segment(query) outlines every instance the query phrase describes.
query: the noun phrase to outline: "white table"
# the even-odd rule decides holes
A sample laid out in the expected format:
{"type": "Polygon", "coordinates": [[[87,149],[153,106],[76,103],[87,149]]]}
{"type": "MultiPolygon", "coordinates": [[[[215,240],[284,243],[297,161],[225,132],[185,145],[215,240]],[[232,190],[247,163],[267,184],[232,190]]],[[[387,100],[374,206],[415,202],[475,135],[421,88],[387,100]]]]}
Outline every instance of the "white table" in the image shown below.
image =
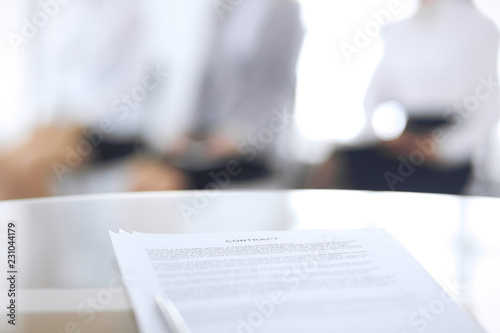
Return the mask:
{"type": "MultiPolygon", "coordinates": [[[[195,192],[187,191],[109,194],[8,201],[0,202],[0,235],[1,239],[0,268],[6,275],[6,234],[8,220],[16,221],[18,269],[17,326],[7,325],[5,313],[1,313],[0,332],[136,332],[133,316],[126,294],[118,283],[119,278],[109,237],[109,230],[119,230],[164,233],[197,233],[258,230],[313,229],[350,229],[379,226],[385,228],[402,243],[443,286],[455,289],[460,301],[477,319],[488,332],[500,332],[500,203],[500,199],[407,193],[347,191],[307,191],[252,192],[195,192]],[[89,304],[96,310],[91,313],[82,312],[83,304],[89,304]]],[[[7,302],[6,279],[0,279],[2,305],[7,302]]]]}

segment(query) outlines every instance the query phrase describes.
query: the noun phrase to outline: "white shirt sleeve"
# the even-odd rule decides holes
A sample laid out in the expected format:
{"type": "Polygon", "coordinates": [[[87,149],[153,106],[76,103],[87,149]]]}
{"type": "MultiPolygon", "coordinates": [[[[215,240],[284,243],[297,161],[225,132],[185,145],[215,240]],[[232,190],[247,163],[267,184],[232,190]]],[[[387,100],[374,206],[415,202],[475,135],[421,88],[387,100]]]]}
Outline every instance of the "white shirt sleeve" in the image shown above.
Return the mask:
{"type": "MultiPolygon", "coordinates": [[[[104,0],[100,1],[83,1],[61,4],[58,13],[31,39],[23,51],[25,60],[24,95],[23,109],[28,121],[35,125],[57,122],[69,123],[86,126],[96,123],[109,113],[112,102],[122,94],[128,92],[133,85],[139,82],[145,66],[142,55],[142,49],[140,44],[142,23],[139,2],[135,0],[104,0]]],[[[38,5],[32,4],[27,17],[42,10],[38,5]]]]}

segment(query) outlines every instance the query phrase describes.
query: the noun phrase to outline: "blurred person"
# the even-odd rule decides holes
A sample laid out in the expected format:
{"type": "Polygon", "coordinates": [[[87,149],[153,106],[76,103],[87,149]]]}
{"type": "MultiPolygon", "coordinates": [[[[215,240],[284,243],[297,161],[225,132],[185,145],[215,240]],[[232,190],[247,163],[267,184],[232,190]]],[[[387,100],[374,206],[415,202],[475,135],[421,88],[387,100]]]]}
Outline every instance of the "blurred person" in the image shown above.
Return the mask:
{"type": "MultiPolygon", "coordinates": [[[[0,153],[0,199],[11,199],[52,195],[58,169],[66,177],[95,159],[98,148],[84,144],[92,134],[92,129],[110,115],[110,103],[141,79],[146,62],[141,45],[141,30],[144,23],[141,8],[136,0],[111,0],[62,3],[55,1],[44,5],[32,0],[25,2],[23,19],[15,46],[23,60],[24,68],[22,104],[17,120],[19,134],[0,153]]],[[[106,126],[114,126],[111,134],[121,137],[129,136],[134,127],[132,117],[126,121],[114,121],[106,126]]]]}
{"type": "MultiPolygon", "coordinates": [[[[196,85],[197,73],[190,74],[185,71],[201,58],[193,45],[201,42],[193,38],[203,25],[195,21],[174,19],[181,13],[193,12],[193,3],[180,5],[176,2],[165,3],[163,9],[169,9],[169,23],[163,24],[164,15],[148,28],[157,32],[156,44],[169,43],[156,49],[144,43],[151,42],[143,30],[144,8],[136,1],[107,0],[100,2],[85,2],[69,8],[40,35],[29,42],[24,118],[30,120],[29,133],[23,142],[0,154],[0,199],[46,196],[56,193],[53,187],[55,178],[72,177],[75,170],[109,161],[124,160],[129,169],[123,180],[129,190],[161,190],[201,188],[214,177],[208,175],[225,170],[228,160],[242,161],[242,153],[237,146],[271,117],[273,109],[286,105],[292,108],[294,93],[295,63],[302,34],[297,4],[289,1],[248,1],[231,11],[220,25],[200,92],[188,87],[196,85]],[[123,97],[140,82],[144,81],[144,68],[151,58],[159,59],[169,71],[167,95],[202,96],[199,103],[193,103],[192,115],[185,116],[186,106],[164,101],[165,88],[152,91],[136,110],[123,97]],[[187,41],[180,43],[177,28],[182,31],[189,30],[187,41]],[[166,40],[159,35],[166,32],[174,37],[166,40]],[[94,24],[91,28],[85,23],[91,16],[94,24]],[[180,121],[179,114],[187,120],[180,121]],[[183,85],[184,90],[174,89],[183,85]],[[118,97],[121,104],[114,104],[118,97]],[[184,79],[191,75],[191,81],[184,79]]],[[[255,164],[248,164],[235,179],[247,179],[264,175],[268,171],[259,151],[255,164]]]]}
{"type": "Polygon", "coordinates": [[[338,152],[337,156],[344,169],[345,186],[352,189],[428,192],[457,194],[462,193],[471,175],[473,163],[477,165],[484,157],[488,144],[488,136],[498,119],[499,109],[497,67],[498,45],[498,32],[496,26],[482,15],[469,0],[422,0],[418,12],[409,19],[389,25],[383,31],[382,35],[385,45],[384,55],[372,78],[364,102],[367,118],[364,134],[372,142],[356,148],[338,152]],[[378,116],[387,123],[398,117],[407,121],[403,131],[394,138],[383,138],[377,131],[377,120],[378,116]]]}
{"type": "MultiPolygon", "coordinates": [[[[287,127],[293,112],[295,94],[296,66],[303,35],[303,30],[300,18],[300,8],[297,2],[281,0],[249,0],[239,4],[219,17],[215,26],[214,38],[199,89],[198,100],[193,106],[191,120],[185,133],[176,138],[171,148],[165,155],[164,159],[184,172],[191,188],[201,189],[218,179],[216,175],[228,174],[228,167],[236,169],[230,176],[232,182],[239,183],[271,178],[279,160],[277,156],[277,148],[282,138],[282,131],[274,131],[271,138],[259,138],[259,130],[272,131],[274,122],[281,128],[287,127]]],[[[142,173],[142,188],[148,189],[148,178],[151,189],[157,180],[154,174],[142,173]]]]}

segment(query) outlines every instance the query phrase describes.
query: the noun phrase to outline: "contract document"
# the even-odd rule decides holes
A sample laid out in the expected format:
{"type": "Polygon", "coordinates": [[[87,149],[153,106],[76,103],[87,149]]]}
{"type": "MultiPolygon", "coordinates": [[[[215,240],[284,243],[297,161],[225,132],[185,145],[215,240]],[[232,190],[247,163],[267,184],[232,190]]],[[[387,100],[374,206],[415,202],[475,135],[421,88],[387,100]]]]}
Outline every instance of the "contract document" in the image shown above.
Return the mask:
{"type": "Polygon", "coordinates": [[[192,332],[221,333],[288,332],[381,333],[467,333],[484,332],[463,308],[454,301],[455,295],[446,293],[401,244],[384,229],[363,229],[334,231],[277,231],[204,234],[175,234],[110,233],[117,260],[134,312],[140,332],[169,332],[155,301],[155,295],[162,294],[173,302],[192,332]]]}

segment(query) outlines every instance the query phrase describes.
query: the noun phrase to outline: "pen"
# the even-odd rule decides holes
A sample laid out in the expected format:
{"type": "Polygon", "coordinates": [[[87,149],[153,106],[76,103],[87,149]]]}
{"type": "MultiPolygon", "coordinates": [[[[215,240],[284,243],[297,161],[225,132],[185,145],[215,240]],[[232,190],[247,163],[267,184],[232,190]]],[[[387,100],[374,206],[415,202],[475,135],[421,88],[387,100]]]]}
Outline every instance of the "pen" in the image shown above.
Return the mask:
{"type": "Polygon", "coordinates": [[[169,298],[161,295],[162,294],[156,294],[155,297],[156,302],[162,313],[162,314],[166,321],[169,327],[172,331],[172,333],[191,333],[191,331],[188,327],[182,316],[177,308],[169,298]]]}

